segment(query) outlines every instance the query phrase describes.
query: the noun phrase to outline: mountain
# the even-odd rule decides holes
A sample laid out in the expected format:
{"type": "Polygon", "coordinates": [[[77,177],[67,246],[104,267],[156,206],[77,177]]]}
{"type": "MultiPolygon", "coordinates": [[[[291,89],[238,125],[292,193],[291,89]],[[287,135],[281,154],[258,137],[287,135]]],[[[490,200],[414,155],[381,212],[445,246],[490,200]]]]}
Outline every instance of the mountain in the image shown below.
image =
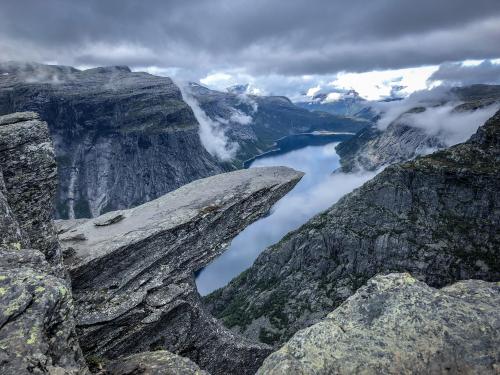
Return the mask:
{"type": "Polygon", "coordinates": [[[126,67],[116,67],[98,68],[81,71],[68,67],[33,64],[22,65],[9,63],[0,65],[0,114],[21,111],[34,111],[39,113],[42,120],[47,121],[54,144],[58,166],[57,216],[61,218],[95,216],[113,209],[126,208],[150,200],[191,181],[228,170],[226,166],[207,152],[200,142],[197,122],[190,108],[182,99],[180,91],[169,78],[132,72],[126,67]]]}
{"type": "Polygon", "coordinates": [[[213,120],[218,122],[230,141],[237,142],[239,146],[236,155],[236,159],[243,161],[269,150],[275,146],[275,141],[283,137],[294,134],[305,133],[321,130],[336,132],[356,132],[368,125],[368,122],[362,119],[355,119],[319,112],[311,112],[297,106],[286,97],[278,96],[261,96],[242,94],[243,87],[232,88],[227,92],[219,92],[194,83],[190,85],[190,93],[195,97],[203,111],[213,120]]]}
{"type": "Polygon", "coordinates": [[[320,111],[329,113],[340,116],[367,118],[362,116],[364,112],[370,106],[370,102],[363,98],[354,90],[350,90],[344,93],[338,93],[334,92],[330,93],[321,92],[316,94],[309,100],[295,102],[296,105],[302,108],[312,111],[320,111]]]}
{"type": "Polygon", "coordinates": [[[317,322],[342,303],[370,278],[380,273],[397,272],[408,272],[433,287],[441,287],[459,280],[472,279],[495,281],[500,278],[500,233],[497,226],[500,221],[500,111],[491,118],[466,142],[405,163],[390,165],[373,179],[344,197],[340,201],[261,253],[253,265],[227,285],[205,298],[208,308],[230,328],[262,342],[279,346],[300,329],[317,322]]]}
{"type": "Polygon", "coordinates": [[[213,91],[197,85],[192,88],[194,95],[208,115],[220,122],[230,141],[239,145],[238,151],[232,160],[222,161],[208,152],[200,140],[200,126],[191,108],[183,99],[181,92],[171,79],[140,72],[131,72],[128,67],[120,66],[95,68],[81,71],[71,67],[36,64],[0,63],[0,115],[18,111],[33,111],[39,113],[42,120],[47,121],[54,144],[58,166],[58,184],[56,214],[58,218],[94,217],[112,210],[129,208],[156,198],[194,180],[242,167],[244,161],[273,148],[277,139],[287,135],[318,130],[334,130],[355,132],[365,126],[364,122],[323,114],[311,113],[297,107],[284,97],[259,97],[213,91]]]}
{"type": "MultiPolygon", "coordinates": [[[[443,94],[428,98],[424,97],[421,101],[411,101],[408,105],[402,102],[396,104],[401,106],[401,114],[391,121],[385,129],[376,125],[362,129],[358,134],[337,146],[337,152],[341,158],[341,167],[344,172],[356,171],[361,169],[370,170],[375,170],[383,166],[411,159],[418,155],[426,154],[434,150],[446,148],[449,140],[449,133],[453,133],[453,127],[442,133],[434,131],[442,124],[437,123],[430,129],[417,126],[413,123],[420,116],[429,122],[438,117],[442,123],[447,119],[437,111],[449,109],[450,117],[455,115],[458,128],[458,113],[469,114],[498,102],[500,108],[500,86],[488,85],[473,85],[473,86],[453,88],[443,94]]],[[[379,114],[374,120],[379,120],[385,114],[379,114]]],[[[495,108],[491,108],[491,112],[495,112],[495,108]]]]}

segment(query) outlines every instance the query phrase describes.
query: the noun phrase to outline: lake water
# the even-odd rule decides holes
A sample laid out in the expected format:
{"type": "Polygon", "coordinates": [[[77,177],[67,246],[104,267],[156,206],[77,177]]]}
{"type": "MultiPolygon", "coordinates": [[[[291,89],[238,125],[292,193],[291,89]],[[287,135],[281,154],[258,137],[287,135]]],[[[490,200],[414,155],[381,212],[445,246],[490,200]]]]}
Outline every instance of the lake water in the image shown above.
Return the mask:
{"type": "Polygon", "coordinates": [[[374,176],[375,173],[354,174],[332,173],[339,165],[339,158],[335,151],[335,147],[338,143],[334,143],[318,146],[307,146],[297,150],[258,158],[251,163],[250,168],[269,166],[287,166],[304,172],[305,175],[292,191],[275,204],[269,215],[255,222],[246,228],[234,239],[229,247],[225,252],[197,274],[196,282],[199,293],[205,295],[219,288],[224,286],[236,276],[251,266],[259,254],[267,247],[277,242],[289,232],[299,227],[316,214],[328,208],[341,197],[374,176]]]}

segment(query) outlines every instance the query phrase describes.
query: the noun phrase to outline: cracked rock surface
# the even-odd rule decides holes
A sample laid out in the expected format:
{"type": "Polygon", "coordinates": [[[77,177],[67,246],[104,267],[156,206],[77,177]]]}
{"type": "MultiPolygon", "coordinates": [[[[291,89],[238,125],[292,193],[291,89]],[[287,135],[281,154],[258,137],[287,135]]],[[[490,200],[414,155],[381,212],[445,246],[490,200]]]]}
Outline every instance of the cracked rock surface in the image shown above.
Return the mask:
{"type": "Polygon", "coordinates": [[[51,219],[52,202],[55,192],[56,177],[55,162],[46,124],[33,113],[17,113],[0,117],[0,343],[0,373],[7,375],[38,374],[84,374],[88,372],[77,338],[73,316],[74,311],[71,293],[60,258],[60,249],[51,219]]]}
{"type": "Polygon", "coordinates": [[[314,375],[363,373],[368,374],[498,374],[500,367],[500,355],[498,349],[500,345],[500,316],[498,309],[500,302],[500,284],[475,280],[463,281],[441,289],[434,289],[406,274],[391,274],[373,278],[321,322],[298,332],[279,350],[268,357],[257,373],[263,375],[314,375]]]}

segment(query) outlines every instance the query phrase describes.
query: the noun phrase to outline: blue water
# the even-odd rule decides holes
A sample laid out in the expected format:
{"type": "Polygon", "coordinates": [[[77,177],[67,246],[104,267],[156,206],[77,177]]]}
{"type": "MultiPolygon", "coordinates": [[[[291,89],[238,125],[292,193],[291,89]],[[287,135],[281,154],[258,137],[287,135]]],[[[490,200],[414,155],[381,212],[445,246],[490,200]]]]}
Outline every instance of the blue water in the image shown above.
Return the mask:
{"type": "Polygon", "coordinates": [[[339,158],[335,151],[336,142],[321,146],[308,146],[301,149],[274,156],[264,157],[256,160],[251,164],[250,168],[266,166],[287,166],[304,172],[305,175],[292,191],[275,204],[269,215],[253,223],[235,237],[227,250],[199,273],[196,279],[197,288],[201,295],[206,295],[214,290],[224,286],[233,278],[250,267],[259,254],[267,247],[277,242],[290,231],[299,227],[316,214],[328,208],[340,198],[372,177],[375,173],[363,174],[331,174],[339,165],[339,158]]]}

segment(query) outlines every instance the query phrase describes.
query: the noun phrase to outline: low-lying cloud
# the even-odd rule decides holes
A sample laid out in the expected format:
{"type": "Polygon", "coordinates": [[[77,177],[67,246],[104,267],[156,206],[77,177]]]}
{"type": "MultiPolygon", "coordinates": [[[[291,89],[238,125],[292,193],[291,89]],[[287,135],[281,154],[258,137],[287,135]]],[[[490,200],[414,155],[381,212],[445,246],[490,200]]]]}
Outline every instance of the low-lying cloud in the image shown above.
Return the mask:
{"type": "Polygon", "coordinates": [[[221,123],[215,120],[213,120],[206,114],[190,91],[189,85],[180,83],[176,85],[180,88],[184,100],[191,108],[199,124],[199,133],[200,139],[203,145],[208,152],[222,160],[229,160],[234,158],[239,146],[237,143],[231,142],[225,133],[225,129],[221,123]]]}
{"type": "Polygon", "coordinates": [[[430,136],[436,137],[444,144],[448,146],[463,142],[469,138],[478,128],[500,108],[500,103],[495,103],[491,105],[474,110],[464,110],[460,108],[461,102],[448,87],[440,86],[430,90],[424,90],[416,92],[402,100],[386,102],[373,103],[373,108],[381,115],[376,126],[381,130],[385,130],[391,124],[396,121],[400,123],[421,129],[430,136]],[[411,111],[417,109],[419,111],[411,111]]]}
{"type": "Polygon", "coordinates": [[[451,103],[438,107],[428,107],[425,111],[418,113],[410,113],[404,115],[404,123],[423,130],[429,135],[439,137],[448,147],[466,141],[482,125],[500,108],[499,104],[492,105],[472,111],[456,111],[456,103],[451,103]]]}

